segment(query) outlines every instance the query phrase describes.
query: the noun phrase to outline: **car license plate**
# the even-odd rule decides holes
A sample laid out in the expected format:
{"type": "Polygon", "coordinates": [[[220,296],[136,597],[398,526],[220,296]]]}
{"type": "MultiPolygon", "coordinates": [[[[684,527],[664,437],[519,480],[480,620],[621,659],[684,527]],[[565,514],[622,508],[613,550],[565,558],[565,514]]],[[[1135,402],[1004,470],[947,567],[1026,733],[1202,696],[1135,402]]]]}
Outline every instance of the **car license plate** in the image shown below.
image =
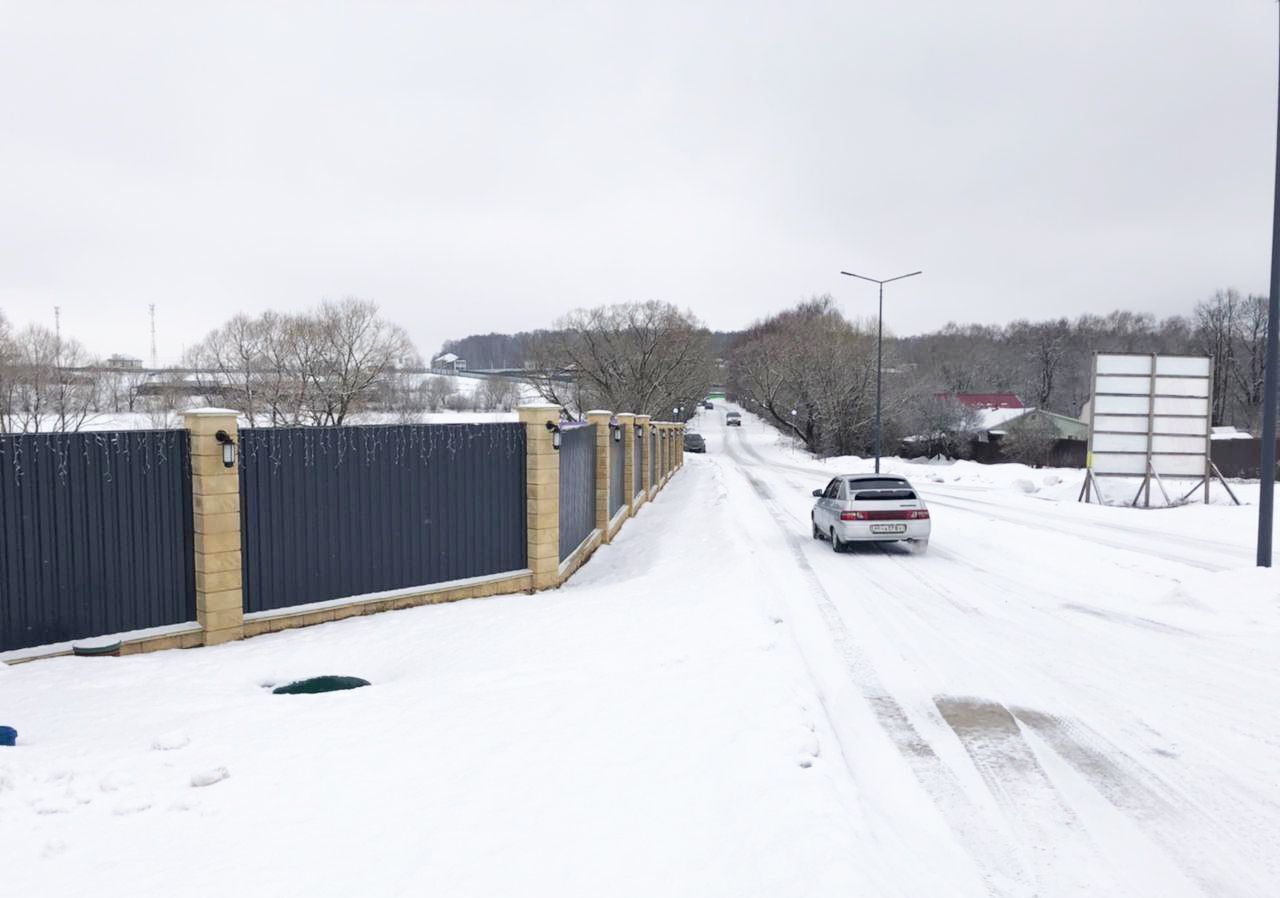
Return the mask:
{"type": "Polygon", "coordinates": [[[870,524],[870,531],[874,534],[898,534],[905,533],[907,528],[905,524],[870,524]]]}

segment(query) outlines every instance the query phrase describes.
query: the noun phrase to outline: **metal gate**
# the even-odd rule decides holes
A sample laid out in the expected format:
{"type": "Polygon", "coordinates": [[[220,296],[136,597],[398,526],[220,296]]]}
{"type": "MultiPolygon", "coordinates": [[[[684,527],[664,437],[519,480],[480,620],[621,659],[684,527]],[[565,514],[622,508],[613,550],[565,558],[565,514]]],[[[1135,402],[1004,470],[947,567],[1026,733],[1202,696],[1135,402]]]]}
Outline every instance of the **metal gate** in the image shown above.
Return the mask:
{"type": "Polygon", "coordinates": [[[595,425],[565,426],[561,434],[559,485],[559,557],[562,562],[595,530],[596,450],[595,425]]]}
{"type": "Polygon", "coordinates": [[[527,567],[525,488],[525,432],[522,424],[309,427],[241,430],[240,478],[245,611],[254,612],[515,571],[527,567]]]}
{"type": "Polygon", "coordinates": [[[185,430],[0,435],[0,651],[16,649],[194,621],[196,617],[189,437],[185,430]]]}

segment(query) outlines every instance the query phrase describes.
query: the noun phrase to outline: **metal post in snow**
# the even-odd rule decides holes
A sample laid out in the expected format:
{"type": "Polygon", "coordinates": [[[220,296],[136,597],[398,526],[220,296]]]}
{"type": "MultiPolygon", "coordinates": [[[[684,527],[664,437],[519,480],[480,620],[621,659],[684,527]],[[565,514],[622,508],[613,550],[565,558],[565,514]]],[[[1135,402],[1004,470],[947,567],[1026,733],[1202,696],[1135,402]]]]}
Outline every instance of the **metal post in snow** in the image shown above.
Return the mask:
{"type": "Polygon", "coordinates": [[[881,412],[882,380],[882,345],[883,323],[883,286],[888,283],[922,274],[921,270],[888,279],[880,280],[841,270],[841,274],[869,281],[879,285],[879,301],[877,339],[877,361],[876,402],[874,434],[875,473],[880,473],[881,453],[881,412]]]}
{"type": "Polygon", "coordinates": [[[1266,353],[1260,455],[1260,479],[1261,483],[1258,526],[1257,563],[1258,567],[1271,567],[1272,552],[1276,450],[1277,400],[1277,384],[1280,374],[1278,367],[1278,346],[1280,342],[1280,107],[1278,105],[1275,192],[1273,207],[1273,224],[1269,308],[1267,327],[1267,349],[1266,353]]]}
{"type": "Polygon", "coordinates": [[[881,455],[881,428],[882,364],[883,307],[883,292],[884,286],[881,282],[879,289],[878,325],[877,338],[877,364],[876,403],[874,433],[875,473],[880,473],[881,455]]]}

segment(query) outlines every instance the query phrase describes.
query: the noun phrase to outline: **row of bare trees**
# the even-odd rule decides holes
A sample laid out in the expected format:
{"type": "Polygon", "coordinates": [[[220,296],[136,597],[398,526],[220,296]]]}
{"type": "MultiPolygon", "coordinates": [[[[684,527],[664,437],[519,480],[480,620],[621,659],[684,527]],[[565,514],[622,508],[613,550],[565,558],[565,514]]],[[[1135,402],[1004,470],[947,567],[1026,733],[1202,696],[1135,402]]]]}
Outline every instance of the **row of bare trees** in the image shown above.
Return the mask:
{"type": "Polygon", "coordinates": [[[253,318],[239,314],[207,336],[188,352],[186,362],[190,367],[213,373],[207,400],[236,407],[253,425],[341,425],[351,415],[394,393],[393,374],[403,367],[421,367],[421,360],[403,328],[384,319],[373,302],[350,298],[335,302],[325,302],[313,310],[293,315],[269,311],[253,318]]]}
{"type": "Polygon", "coordinates": [[[908,367],[935,392],[1015,392],[1028,405],[1076,417],[1089,396],[1093,352],[1143,352],[1204,355],[1214,360],[1213,423],[1232,424],[1251,430],[1257,425],[1262,395],[1267,309],[1267,297],[1223,290],[1198,303],[1189,315],[1157,319],[1153,314],[1124,311],[1042,321],[1019,320],[1006,325],[950,325],[930,334],[889,341],[896,363],[908,367]]]}
{"type": "MultiPolygon", "coordinates": [[[[934,333],[906,338],[886,337],[884,369],[884,446],[891,452],[906,435],[933,454],[961,455],[980,423],[980,414],[950,398],[959,393],[1015,393],[1030,407],[1077,417],[1090,392],[1092,355],[1096,352],[1148,352],[1204,355],[1212,358],[1214,371],[1213,422],[1253,430],[1259,418],[1264,374],[1267,298],[1224,290],[1197,304],[1190,315],[1157,319],[1152,315],[1125,311],[1038,322],[1021,320],[1000,326],[950,324],[934,333]]],[[[863,453],[871,447],[875,367],[874,324],[845,320],[829,297],[821,295],[752,325],[737,338],[728,355],[730,391],[748,406],[819,454],[863,453]]],[[[1008,451],[1031,462],[1047,454],[1053,443],[1052,429],[1042,420],[1024,422],[1008,432],[1008,451]]]]}
{"type": "MultiPolygon", "coordinates": [[[[752,325],[741,335],[731,351],[729,361],[729,389],[736,398],[784,431],[800,439],[812,451],[830,456],[861,451],[871,437],[874,411],[876,370],[875,335],[871,328],[843,317],[829,295],[816,297],[752,325]]],[[[895,396],[885,416],[892,417],[900,405],[895,396]]]]}
{"type": "Polygon", "coordinates": [[[705,397],[717,373],[709,333],[696,317],[669,304],[653,301],[575,310],[557,322],[557,329],[530,335],[526,364],[540,396],[579,414],[593,408],[632,411],[665,420],[692,415],[696,402],[705,397]]]}
{"type": "Polygon", "coordinates": [[[102,406],[103,380],[93,369],[84,347],[73,339],[63,338],[47,328],[33,324],[16,331],[0,311],[0,432],[36,432],[52,430],[78,430],[102,406]]]}
{"type": "Polygon", "coordinates": [[[364,413],[389,414],[398,420],[413,421],[426,411],[510,411],[523,395],[518,383],[495,377],[477,383],[475,390],[460,390],[453,379],[424,374],[417,352],[403,328],[381,317],[375,303],[347,298],[298,314],[267,312],[255,317],[238,315],[204,337],[184,358],[185,367],[154,371],[105,365],[90,357],[80,343],[35,324],[16,330],[0,311],[0,432],[76,431],[110,413],[145,414],[145,427],[173,427],[182,406],[200,403],[236,407],[255,425],[343,424],[364,413]]]}

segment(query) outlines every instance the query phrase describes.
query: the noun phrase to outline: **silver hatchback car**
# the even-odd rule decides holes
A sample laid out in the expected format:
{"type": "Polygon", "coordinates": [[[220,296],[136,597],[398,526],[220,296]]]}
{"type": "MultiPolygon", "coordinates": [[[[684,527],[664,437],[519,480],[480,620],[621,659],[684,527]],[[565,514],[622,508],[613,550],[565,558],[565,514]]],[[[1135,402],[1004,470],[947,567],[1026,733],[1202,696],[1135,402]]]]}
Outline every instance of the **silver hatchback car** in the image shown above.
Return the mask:
{"type": "Polygon", "coordinates": [[[907,541],[918,554],[927,550],[931,529],[930,515],[925,503],[906,479],[897,475],[874,474],[851,474],[833,478],[825,488],[812,491],[816,500],[811,514],[813,539],[830,539],[834,551],[841,552],[849,542],[907,541]]]}

